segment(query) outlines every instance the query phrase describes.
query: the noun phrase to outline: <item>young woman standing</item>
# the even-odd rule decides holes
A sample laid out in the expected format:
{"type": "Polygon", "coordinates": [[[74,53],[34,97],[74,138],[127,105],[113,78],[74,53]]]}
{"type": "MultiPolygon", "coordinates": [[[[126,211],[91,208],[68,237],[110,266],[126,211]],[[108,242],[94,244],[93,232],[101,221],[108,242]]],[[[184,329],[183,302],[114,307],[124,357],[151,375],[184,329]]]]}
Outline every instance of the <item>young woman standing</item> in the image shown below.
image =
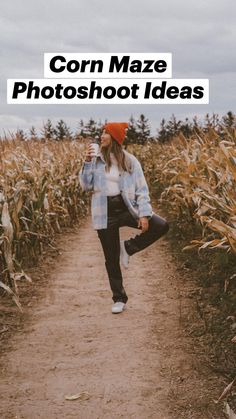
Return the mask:
{"type": "Polygon", "coordinates": [[[127,269],[130,256],[144,249],[166,234],[169,229],[169,225],[167,221],[152,211],[147,183],[140,163],[134,155],[123,149],[122,144],[125,138],[128,123],[113,122],[105,124],[101,137],[99,151],[96,157],[92,157],[92,145],[87,146],[84,162],[79,173],[80,185],[84,191],[93,191],[92,198],[92,206],[91,210],[93,226],[97,233],[101,243],[104,254],[106,268],[112,293],[113,304],[111,313],[121,313],[126,307],[128,297],[124,289],[120,263],[127,269]],[[119,230],[121,226],[126,226],[141,229],[142,233],[124,241],[120,241],[119,230]]]}

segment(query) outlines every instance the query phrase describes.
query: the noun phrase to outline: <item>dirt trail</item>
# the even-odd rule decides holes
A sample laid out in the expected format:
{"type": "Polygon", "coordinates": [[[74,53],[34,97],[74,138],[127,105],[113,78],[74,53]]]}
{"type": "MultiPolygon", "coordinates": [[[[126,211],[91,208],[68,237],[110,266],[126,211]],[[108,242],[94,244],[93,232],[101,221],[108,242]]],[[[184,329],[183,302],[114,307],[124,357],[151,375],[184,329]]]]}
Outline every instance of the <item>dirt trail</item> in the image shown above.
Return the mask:
{"type": "MultiPolygon", "coordinates": [[[[58,245],[62,254],[50,275],[46,297],[32,310],[30,324],[12,338],[13,350],[5,356],[2,365],[0,418],[33,419],[37,418],[48,419],[58,418],[99,419],[133,418],[138,419],[221,418],[213,415],[212,399],[206,402],[204,393],[207,383],[196,365],[196,359],[190,339],[186,337],[180,323],[180,314],[183,315],[184,303],[180,298],[180,289],[178,283],[178,274],[167,248],[166,236],[143,251],[132,256],[129,270],[123,270],[125,287],[129,298],[126,311],[115,315],[111,313],[112,301],[101,246],[96,234],[91,225],[91,218],[73,232],[59,238],[58,245]],[[82,393],[82,398],[71,401],[65,399],[65,395],[72,395],[82,393]]],[[[120,232],[121,238],[127,238],[138,233],[136,229],[122,228],[120,232]]]]}

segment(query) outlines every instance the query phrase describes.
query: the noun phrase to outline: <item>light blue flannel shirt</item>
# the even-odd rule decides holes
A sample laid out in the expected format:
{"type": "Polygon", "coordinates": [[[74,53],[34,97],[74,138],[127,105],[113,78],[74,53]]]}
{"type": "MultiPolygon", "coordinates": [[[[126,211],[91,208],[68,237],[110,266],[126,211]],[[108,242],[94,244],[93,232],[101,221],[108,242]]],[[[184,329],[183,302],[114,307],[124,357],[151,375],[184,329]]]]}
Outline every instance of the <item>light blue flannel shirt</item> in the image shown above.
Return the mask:
{"type": "MultiPolygon", "coordinates": [[[[96,230],[107,228],[107,182],[105,174],[105,163],[101,151],[99,151],[98,155],[89,162],[84,161],[79,173],[79,182],[83,191],[92,191],[91,210],[93,228],[96,230]]],[[[132,160],[133,173],[129,173],[122,170],[120,174],[119,184],[120,192],[129,211],[135,219],[146,216],[149,218],[153,215],[153,211],[150,201],[148,186],[140,163],[135,156],[123,149],[124,153],[132,160]]]]}

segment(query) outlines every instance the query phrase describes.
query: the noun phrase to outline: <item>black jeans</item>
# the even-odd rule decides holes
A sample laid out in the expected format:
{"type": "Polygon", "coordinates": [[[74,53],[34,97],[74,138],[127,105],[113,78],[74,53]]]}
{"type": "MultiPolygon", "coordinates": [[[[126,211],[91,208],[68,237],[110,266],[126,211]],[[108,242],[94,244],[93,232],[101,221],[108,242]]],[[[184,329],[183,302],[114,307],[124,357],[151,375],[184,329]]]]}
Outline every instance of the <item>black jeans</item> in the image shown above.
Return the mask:
{"type": "MultiPolygon", "coordinates": [[[[126,206],[120,193],[119,195],[113,196],[108,196],[108,225],[106,229],[100,229],[96,231],[101,242],[105,258],[105,264],[110,284],[111,290],[113,294],[112,298],[114,302],[121,301],[127,303],[128,297],[123,286],[123,280],[120,265],[120,246],[119,227],[126,226],[138,228],[138,221],[131,215],[126,206]]],[[[149,227],[147,231],[125,241],[125,247],[127,252],[130,256],[144,249],[153,243],[169,231],[169,225],[165,219],[154,213],[149,220],[149,227]]]]}

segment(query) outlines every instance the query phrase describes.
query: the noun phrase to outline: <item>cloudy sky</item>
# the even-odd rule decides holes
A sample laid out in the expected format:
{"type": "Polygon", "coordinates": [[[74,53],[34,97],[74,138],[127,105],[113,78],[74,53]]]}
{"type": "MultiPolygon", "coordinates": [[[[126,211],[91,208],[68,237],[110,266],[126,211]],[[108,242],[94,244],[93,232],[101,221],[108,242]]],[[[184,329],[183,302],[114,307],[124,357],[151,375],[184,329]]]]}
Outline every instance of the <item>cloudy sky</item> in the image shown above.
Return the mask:
{"type": "Polygon", "coordinates": [[[11,132],[19,128],[27,131],[33,125],[39,130],[49,117],[55,123],[60,119],[64,119],[74,131],[78,128],[80,119],[87,120],[91,117],[98,121],[110,120],[115,121],[128,120],[131,114],[137,119],[142,112],[149,120],[154,134],[162,118],[169,119],[173,113],[180,119],[191,118],[196,115],[202,118],[207,112],[222,115],[231,110],[235,112],[236,70],[236,56],[235,51],[236,29],[235,20],[236,4],[235,0],[167,0],[163,1],[153,0],[120,0],[116,2],[109,0],[42,0],[37,2],[30,0],[1,0],[0,9],[1,35],[0,47],[1,55],[0,84],[0,134],[11,132]],[[6,79],[11,78],[43,78],[43,52],[70,52],[74,53],[91,52],[125,53],[130,52],[172,52],[172,78],[208,78],[210,83],[210,105],[204,105],[85,105],[8,105],[6,97],[6,79]]]}

